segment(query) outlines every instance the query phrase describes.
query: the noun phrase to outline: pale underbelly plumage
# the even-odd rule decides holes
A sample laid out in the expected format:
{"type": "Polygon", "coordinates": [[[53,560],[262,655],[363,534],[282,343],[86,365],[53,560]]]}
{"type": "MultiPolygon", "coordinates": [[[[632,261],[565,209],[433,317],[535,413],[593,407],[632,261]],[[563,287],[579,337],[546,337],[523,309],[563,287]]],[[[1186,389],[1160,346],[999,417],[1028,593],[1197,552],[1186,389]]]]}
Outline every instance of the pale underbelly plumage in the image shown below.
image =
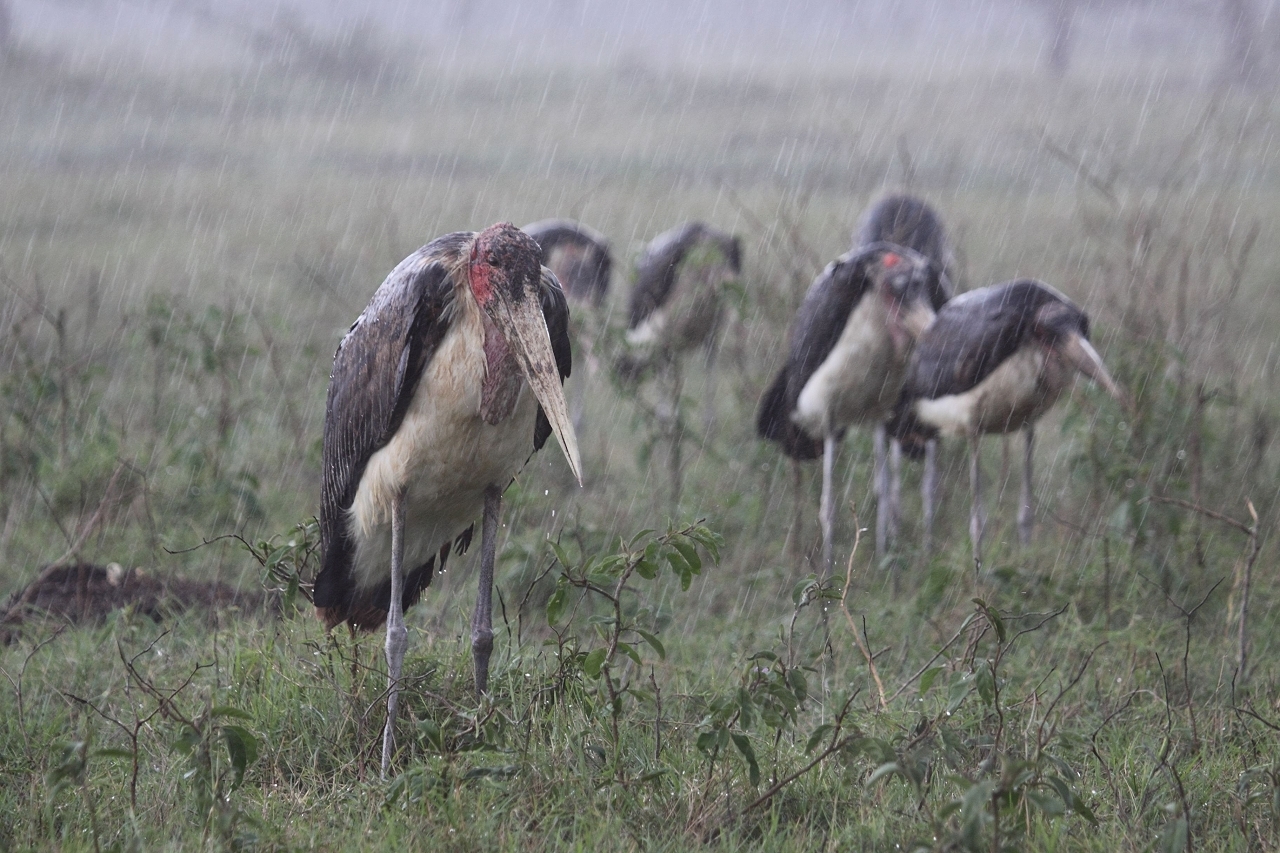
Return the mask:
{"type": "Polygon", "coordinates": [[[791,419],[811,437],[820,439],[830,431],[860,424],[880,422],[889,414],[900,393],[910,348],[896,345],[887,327],[887,313],[882,300],[868,293],[858,304],[850,315],[834,348],[808,380],[798,397],[791,419]]]}
{"type": "Polygon", "coordinates": [[[481,419],[481,391],[484,375],[483,333],[478,315],[463,316],[445,337],[427,367],[403,421],[390,442],[370,458],[346,520],[356,543],[353,577],[358,588],[368,588],[389,578],[391,554],[391,509],[393,496],[403,490],[406,496],[403,566],[408,573],[457,537],[482,514],[485,489],[492,484],[504,490],[532,453],[537,401],[523,378],[512,413],[494,426],[481,419]]]}
{"type": "Polygon", "coordinates": [[[1034,422],[1055,403],[1071,378],[1071,372],[1057,357],[1051,357],[1043,347],[1027,345],[1002,363],[984,379],[967,392],[915,402],[916,417],[950,436],[1017,431],[1034,422]]]}

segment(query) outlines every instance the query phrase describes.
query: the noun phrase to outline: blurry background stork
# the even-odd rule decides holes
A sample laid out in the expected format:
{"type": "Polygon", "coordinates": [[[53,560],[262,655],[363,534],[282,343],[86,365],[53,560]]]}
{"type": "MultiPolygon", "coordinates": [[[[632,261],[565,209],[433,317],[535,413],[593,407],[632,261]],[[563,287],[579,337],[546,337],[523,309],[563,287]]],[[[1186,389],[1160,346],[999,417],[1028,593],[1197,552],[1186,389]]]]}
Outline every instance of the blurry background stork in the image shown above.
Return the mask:
{"type": "MultiPolygon", "coordinates": [[[[940,216],[928,203],[917,197],[905,194],[891,194],[872,205],[864,214],[853,238],[855,248],[879,242],[886,242],[912,249],[924,257],[931,267],[929,301],[936,312],[955,294],[955,257],[940,216]]],[[[902,444],[897,438],[887,443],[884,423],[878,423],[874,430],[874,482],[877,505],[876,528],[876,555],[881,560],[894,545],[898,534],[900,511],[902,444]]],[[[925,462],[922,488],[926,554],[930,550],[933,509],[932,496],[937,476],[937,439],[931,436],[924,443],[925,462]]]]}
{"type": "Polygon", "coordinates": [[[970,533],[974,563],[980,566],[985,517],[981,495],[979,441],[984,433],[1006,433],[1022,429],[1025,436],[1023,476],[1018,516],[1019,540],[1026,545],[1030,540],[1034,517],[1032,485],[1034,426],[1079,373],[1096,381],[1122,404],[1126,399],[1089,341],[1089,322],[1085,313],[1059,292],[1039,281],[1023,279],[973,290],[948,302],[937,314],[937,319],[919,341],[889,431],[903,440],[927,440],[941,433],[969,438],[971,495],[970,533]]]}
{"type": "Polygon", "coordinates": [[[630,295],[624,353],[617,359],[616,370],[624,385],[639,382],[649,371],[657,372],[666,388],[654,410],[659,425],[668,442],[672,510],[678,505],[681,493],[683,425],[681,405],[684,354],[702,347],[705,353],[702,409],[707,433],[714,423],[715,357],[726,285],[739,280],[743,268],[740,239],[696,220],[666,231],[649,242],[637,264],[635,284],[630,295]]]}
{"type": "Polygon", "coordinates": [[[899,394],[914,341],[934,318],[929,296],[937,286],[935,272],[926,258],[909,249],[880,242],[845,254],[827,266],[809,288],[791,329],[787,361],[761,400],[756,427],[760,436],[779,443],[784,452],[795,460],[823,458],[823,478],[820,514],[823,534],[823,566],[829,573],[834,562],[835,503],[833,493],[834,459],[845,429],[858,424],[878,424],[891,412],[899,394]]]}
{"type": "Polygon", "coordinates": [[[604,321],[601,312],[608,290],[612,273],[612,257],[608,240],[599,232],[581,223],[567,219],[546,219],[523,226],[522,230],[534,238],[540,247],[542,264],[552,271],[575,308],[570,317],[570,334],[579,367],[572,394],[571,412],[575,430],[582,431],[587,385],[597,373],[599,364],[596,347],[604,321]]]}
{"type": "Polygon", "coordinates": [[[483,512],[481,571],[471,631],[476,690],[486,690],[492,635],[491,596],[501,493],[554,430],[575,477],[581,482],[577,445],[561,386],[571,367],[567,302],[555,278],[539,264],[539,245],[511,224],[501,222],[480,233],[460,232],[440,237],[409,256],[393,270],[337,347],[328,391],[324,428],[321,515],[322,567],[314,585],[314,604],[327,628],[345,621],[353,628],[375,630],[385,622],[389,689],[381,769],[385,778],[393,752],[393,734],[407,634],[402,615],[431,581],[437,555],[442,569],[451,547],[460,552],[470,544],[475,516],[483,512]]]}
{"type": "Polygon", "coordinates": [[[556,276],[568,298],[574,303],[599,307],[603,302],[607,293],[612,272],[612,258],[608,241],[602,234],[583,224],[569,219],[546,219],[526,225],[521,229],[535,239],[541,249],[541,260],[556,276]]]}

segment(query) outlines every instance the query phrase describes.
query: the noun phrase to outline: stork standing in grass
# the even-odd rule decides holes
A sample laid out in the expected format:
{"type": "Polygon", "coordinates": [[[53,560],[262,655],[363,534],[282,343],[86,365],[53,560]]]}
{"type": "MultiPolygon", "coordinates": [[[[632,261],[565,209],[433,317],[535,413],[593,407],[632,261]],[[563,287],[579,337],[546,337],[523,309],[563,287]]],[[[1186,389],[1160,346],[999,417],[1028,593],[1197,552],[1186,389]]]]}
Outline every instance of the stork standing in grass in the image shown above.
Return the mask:
{"type": "MultiPolygon", "coordinates": [[[[936,312],[954,295],[954,273],[955,257],[940,216],[927,202],[908,194],[892,194],[881,199],[866,211],[853,238],[855,247],[886,242],[914,249],[931,264],[929,302],[936,312]]],[[[887,441],[884,423],[877,423],[874,433],[875,466],[874,482],[877,501],[876,546],[877,558],[883,558],[897,538],[899,523],[902,443],[897,439],[887,441]]],[[[931,534],[934,503],[932,499],[937,478],[937,438],[928,438],[923,442],[925,459],[922,490],[925,537],[923,546],[926,553],[931,550],[931,534]]]]}
{"type": "Polygon", "coordinates": [[[501,493],[554,430],[576,479],[581,483],[580,457],[561,386],[571,367],[567,302],[554,276],[540,265],[538,244],[511,224],[501,223],[479,232],[454,232],[436,239],[398,264],[338,346],[329,386],[324,429],[321,516],[322,566],[313,591],[318,615],[328,628],[345,621],[354,628],[374,631],[385,622],[389,688],[382,757],[384,778],[390,763],[401,672],[408,638],[402,615],[430,582],[437,558],[442,569],[451,547],[461,553],[471,540],[476,515],[483,513],[479,592],[471,625],[476,691],[486,690],[492,635],[491,596],[501,493]]]}
{"type": "Polygon", "coordinates": [[[1060,293],[1042,282],[1024,279],[970,291],[949,301],[938,313],[936,321],[918,342],[895,414],[889,425],[890,433],[906,440],[933,437],[940,433],[967,437],[970,445],[971,514],[970,533],[974,563],[980,566],[985,517],[981,496],[979,442],[982,434],[1023,431],[1026,440],[1018,522],[1020,542],[1030,542],[1034,518],[1032,483],[1034,425],[1079,373],[1094,380],[1125,406],[1128,402],[1089,340],[1089,323],[1086,314],[1060,293]]]}
{"type": "Polygon", "coordinates": [[[668,402],[659,406],[657,414],[669,440],[673,507],[678,504],[681,486],[683,426],[680,403],[683,391],[683,354],[701,347],[705,348],[703,408],[705,430],[709,433],[714,419],[715,383],[715,354],[725,286],[740,277],[742,265],[739,239],[702,222],[690,222],[664,232],[649,243],[637,264],[635,284],[630,296],[626,337],[627,350],[618,360],[615,369],[624,382],[636,382],[652,367],[658,367],[666,379],[668,402]]]}
{"type": "Polygon", "coordinates": [[[835,519],[833,481],[835,453],[847,427],[879,423],[890,414],[899,394],[913,344],[934,319],[929,293],[937,286],[929,260],[910,249],[880,242],[845,254],[831,264],[814,280],[791,328],[788,361],[762,399],[756,423],[760,436],[778,442],[785,453],[798,461],[823,457],[823,481],[820,513],[823,535],[823,562],[827,572],[834,566],[833,542],[835,519]]]}

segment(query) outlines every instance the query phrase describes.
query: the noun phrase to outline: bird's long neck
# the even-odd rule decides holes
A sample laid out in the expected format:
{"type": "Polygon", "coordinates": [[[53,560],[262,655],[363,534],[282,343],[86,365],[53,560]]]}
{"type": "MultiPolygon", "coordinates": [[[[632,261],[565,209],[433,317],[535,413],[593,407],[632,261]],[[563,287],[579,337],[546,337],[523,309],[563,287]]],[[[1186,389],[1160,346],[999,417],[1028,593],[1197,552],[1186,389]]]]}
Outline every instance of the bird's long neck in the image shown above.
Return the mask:
{"type": "Polygon", "coordinates": [[[521,388],[522,378],[515,355],[505,338],[484,310],[480,309],[484,332],[485,374],[482,381],[480,415],[487,424],[496,425],[509,416],[515,407],[521,388]]]}

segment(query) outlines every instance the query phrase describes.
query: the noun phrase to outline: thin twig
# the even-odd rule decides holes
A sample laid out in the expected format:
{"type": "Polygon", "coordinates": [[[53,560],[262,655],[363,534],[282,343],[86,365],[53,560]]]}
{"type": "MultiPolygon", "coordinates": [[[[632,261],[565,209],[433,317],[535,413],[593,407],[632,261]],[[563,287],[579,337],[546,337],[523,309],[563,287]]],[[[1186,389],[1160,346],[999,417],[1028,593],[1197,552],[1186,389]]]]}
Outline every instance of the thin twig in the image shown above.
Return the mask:
{"type": "Polygon", "coordinates": [[[865,636],[866,627],[864,616],[862,630],[859,631],[847,606],[847,600],[852,583],[853,564],[861,537],[861,529],[855,505],[850,501],[850,507],[854,522],[855,537],[852,549],[847,562],[845,584],[841,597],[841,607],[860,651],[866,660],[877,688],[881,711],[887,709],[887,701],[883,684],[865,636]]]}

